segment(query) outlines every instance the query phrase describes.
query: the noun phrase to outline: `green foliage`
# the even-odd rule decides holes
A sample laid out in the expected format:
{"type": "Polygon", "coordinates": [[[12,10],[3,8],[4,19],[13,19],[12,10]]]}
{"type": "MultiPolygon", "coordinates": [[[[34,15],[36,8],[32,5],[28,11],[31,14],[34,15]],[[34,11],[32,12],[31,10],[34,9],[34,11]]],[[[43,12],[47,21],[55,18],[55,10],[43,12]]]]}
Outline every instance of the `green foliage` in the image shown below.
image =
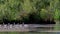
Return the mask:
{"type": "Polygon", "coordinates": [[[41,9],[40,14],[41,18],[46,19],[44,18],[48,18],[48,13],[47,15],[48,11],[44,9],[41,9]]]}
{"type": "Polygon", "coordinates": [[[21,4],[23,9],[26,13],[30,13],[32,9],[32,6],[29,0],[24,0],[24,3],[21,4]]]}
{"type": "Polygon", "coordinates": [[[22,21],[26,19],[27,20],[29,20],[29,14],[31,14],[35,13],[34,19],[35,18],[40,19],[40,18],[44,19],[49,17],[50,18],[59,19],[60,13],[59,15],[60,7],[60,1],[58,0],[0,0],[0,20],[2,20],[4,18],[10,20],[22,20],[22,21]],[[52,16],[53,16],[53,17],[52,18],[52,16]],[[24,18],[24,19],[23,20],[23,18],[24,18]]]}
{"type": "Polygon", "coordinates": [[[59,5],[60,1],[58,0],[54,0],[50,2],[50,6],[52,10],[53,8],[54,13],[53,11],[54,17],[55,20],[59,20],[59,15],[60,17],[59,13],[60,11],[59,7],[60,7],[59,5]]]}
{"type": "Polygon", "coordinates": [[[57,9],[55,9],[55,17],[53,17],[57,20],[59,20],[59,10],[57,9]]]}

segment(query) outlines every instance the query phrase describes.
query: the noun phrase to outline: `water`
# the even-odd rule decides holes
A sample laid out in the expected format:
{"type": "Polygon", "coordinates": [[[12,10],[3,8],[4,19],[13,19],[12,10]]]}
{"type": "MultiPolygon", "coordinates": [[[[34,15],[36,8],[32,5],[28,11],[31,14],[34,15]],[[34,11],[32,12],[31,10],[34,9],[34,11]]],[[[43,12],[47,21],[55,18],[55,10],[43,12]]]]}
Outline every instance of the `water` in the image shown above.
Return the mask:
{"type": "Polygon", "coordinates": [[[0,31],[39,31],[37,32],[43,31],[47,31],[54,30],[53,26],[54,28],[54,24],[52,25],[46,25],[34,24],[24,24],[24,27],[22,24],[18,24],[12,25],[13,24],[8,25],[4,24],[5,25],[0,25],[0,31]]]}
{"type": "Polygon", "coordinates": [[[23,27],[22,24],[17,25],[19,24],[14,25],[10,24],[11,25],[0,25],[0,34],[60,34],[60,32],[53,32],[55,31],[52,32],[53,29],[54,31],[54,25],[45,25],[33,24],[27,24],[29,25],[25,24],[24,25],[23,27]],[[19,32],[12,32],[14,31],[18,31],[19,32]],[[6,32],[6,30],[9,31],[10,32],[6,32]],[[24,31],[25,29],[25,32],[22,31],[24,31]],[[20,29],[21,31],[19,31],[20,29]],[[27,30],[28,32],[26,32],[27,30]],[[10,29],[8,29],[8,28],[9,28],[10,29]],[[2,32],[2,30],[3,30],[3,31],[2,32]],[[5,30],[5,31],[4,32],[4,30],[5,30]],[[29,31],[29,30],[30,30],[31,31],[29,31]],[[42,32],[43,31],[45,32],[42,32]],[[7,29],[6,29],[6,28],[7,28],[7,29]]]}

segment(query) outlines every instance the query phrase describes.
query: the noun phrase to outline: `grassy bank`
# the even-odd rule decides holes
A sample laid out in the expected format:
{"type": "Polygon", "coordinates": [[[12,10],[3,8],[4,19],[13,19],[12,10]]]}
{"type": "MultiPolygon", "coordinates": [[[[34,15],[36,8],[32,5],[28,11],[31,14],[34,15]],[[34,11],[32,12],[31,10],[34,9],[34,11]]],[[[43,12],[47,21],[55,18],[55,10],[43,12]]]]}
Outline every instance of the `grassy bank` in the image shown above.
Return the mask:
{"type": "Polygon", "coordinates": [[[56,34],[56,32],[55,32],[0,32],[0,34],[53,34],[51,33],[56,34]]]}

